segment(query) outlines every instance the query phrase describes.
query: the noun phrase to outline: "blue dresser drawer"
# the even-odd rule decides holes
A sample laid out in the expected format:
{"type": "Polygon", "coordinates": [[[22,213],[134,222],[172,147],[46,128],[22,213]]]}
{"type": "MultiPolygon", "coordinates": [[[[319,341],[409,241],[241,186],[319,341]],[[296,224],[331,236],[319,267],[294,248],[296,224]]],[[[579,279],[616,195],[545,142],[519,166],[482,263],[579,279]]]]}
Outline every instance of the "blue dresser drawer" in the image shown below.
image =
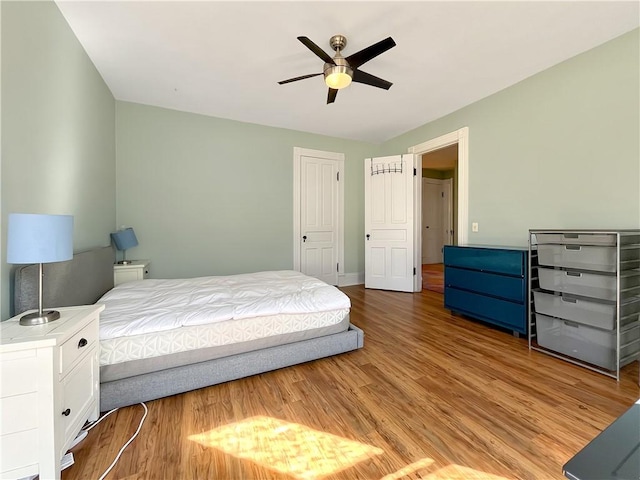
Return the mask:
{"type": "Polygon", "coordinates": [[[520,304],[492,297],[456,289],[457,288],[445,287],[445,308],[483,320],[505,327],[523,334],[526,332],[526,309],[520,304]]]}
{"type": "Polygon", "coordinates": [[[493,248],[472,247],[444,246],[444,262],[445,266],[450,266],[488,272],[524,277],[526,269],[526,251],[493,248]]]}
{"type": "Polygon", "coordinates": [[[470,291],[489,295],[525,304],[525,283],[522,278],[491,273],[487,273],[475,270],[462,269],[451,267],[446,267],[444,280],[446,286],[470,291]]]}

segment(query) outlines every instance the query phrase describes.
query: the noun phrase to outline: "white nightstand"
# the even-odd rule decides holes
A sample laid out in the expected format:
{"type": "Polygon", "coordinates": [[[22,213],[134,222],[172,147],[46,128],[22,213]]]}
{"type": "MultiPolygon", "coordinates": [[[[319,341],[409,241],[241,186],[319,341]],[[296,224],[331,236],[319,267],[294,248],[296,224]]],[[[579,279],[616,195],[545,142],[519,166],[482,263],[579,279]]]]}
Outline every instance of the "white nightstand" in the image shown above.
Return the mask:
{"type": "Polygon", "coordinates": [[[86,306],[57,308],[61,315],[58,320],[37,326],[21,326],[18,321],[22,314],[0,323],[0,461],[0,478],[19,478],[39,473],[41,479],[60,479],[60,461],[86,421],[99,419],[99,316],[105,305],[86,306]]]}
{"type": "Polygon", "coordinates": [[[148,260],[137,260],[125,265],[121,264],[114,264],[114,286],[122,283],[149,278],[149,267],[151,262],[148,260]]]}

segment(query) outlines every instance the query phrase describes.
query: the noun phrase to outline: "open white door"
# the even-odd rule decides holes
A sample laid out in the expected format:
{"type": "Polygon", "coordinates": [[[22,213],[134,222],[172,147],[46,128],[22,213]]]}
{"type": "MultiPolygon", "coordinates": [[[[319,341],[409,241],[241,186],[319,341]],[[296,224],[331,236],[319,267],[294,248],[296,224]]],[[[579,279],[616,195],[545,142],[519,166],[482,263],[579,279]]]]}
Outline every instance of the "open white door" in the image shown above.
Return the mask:
{"type": "Polygon", "coordinates": [[[365,288],[370,288],[410,292],[414,291],[415,260],[414,255],[414,169],[415,161],[413,153],[394,156],[365,159],[364,183],[365,199],[365,288]]]}

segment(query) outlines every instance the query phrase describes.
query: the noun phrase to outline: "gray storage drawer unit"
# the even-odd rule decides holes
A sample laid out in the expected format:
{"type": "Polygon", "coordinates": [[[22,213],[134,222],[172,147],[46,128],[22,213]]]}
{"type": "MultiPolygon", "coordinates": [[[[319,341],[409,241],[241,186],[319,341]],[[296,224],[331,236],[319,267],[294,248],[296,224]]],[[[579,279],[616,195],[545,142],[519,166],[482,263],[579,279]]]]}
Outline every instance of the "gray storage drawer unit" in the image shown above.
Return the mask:
{"type": "Polygon", "coordinates": [[[614,377],[619,380],[621,367],[640,357],[640,230],[529,230],[529,260],[530,264],[528,329],[529,347],[614,377]]]}

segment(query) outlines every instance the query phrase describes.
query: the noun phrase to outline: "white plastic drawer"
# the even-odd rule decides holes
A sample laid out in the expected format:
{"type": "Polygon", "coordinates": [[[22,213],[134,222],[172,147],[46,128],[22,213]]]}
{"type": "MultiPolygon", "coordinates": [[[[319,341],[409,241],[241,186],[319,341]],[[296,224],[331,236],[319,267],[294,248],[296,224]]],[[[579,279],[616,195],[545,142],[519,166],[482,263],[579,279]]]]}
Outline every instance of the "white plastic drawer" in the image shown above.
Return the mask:
{"type": "Polygon", "coordinates": [[[536,239],[538,244],[566,244],[589,245],[614,246],[616,245],[617,235],[613,234],[593,233],[536,233],[536,239]]]}
{"type": "MultiPolygon", "coordinates": [[[[576,297],[569,295],[556,295],[539,291],[534,291],[534,310],[535,312],[576,322],[594,327],[611,330],[615,328],[616,320],[616,307],[614,303],[604,303],[576,297]]],[[[637,315],[640,310],[640,298],[634,297],[620,305],[620,314],[621,318],[631,315],[637,315]]]]}
{"type": "MultiPolygon", "coordinates": [[[[613,272],[617,272],[617,251],[616,247],[581,245],[566,245],[544,244],[538,246],[538,261],[540,265],[556,267],[560,267],[594,271],[613,272]]],[[[620,248],[620,269],[636,268],[640,263],[640,249],[634,248],[620,248]]]]}
{"type": "Polygon", "coordinates": [[[60,348],[60,373],[64,375],[75,364],[77,360],[90,350],[97,344],[99,335],[99,328],[98,323],[97,318],[87,325],[68,340],[63,343],[60,348]]]}
{"type": "MultiPolygon", "coordinates": [[[[603,330],[563,320],[536,314],[537,336],[538,344],[549,349],[609,370],[616,370],[616,332],[603,330]]],[[[621,366],[633,360],[640,350],[640,326],[636,326],[621,333],[620,345],[627,345],[621,349],[620,358],[626,358],[626,362],[621,362],[621,366]]]]}
{"type": "MultiPolygon", "coordinates": [[[[561,270],[540,267],[538,271],[540,287],[544,289],[559,292],[606,300],[615,301],[617,297],[617,279],[615,275],[607,275],[571,270],[561,270]]],[[[633,289],[640,290],[640,276],[640,271],[633,270],[629,270],[621,273],[620,278],[620,283],[621,293],[633,289]]]]}

